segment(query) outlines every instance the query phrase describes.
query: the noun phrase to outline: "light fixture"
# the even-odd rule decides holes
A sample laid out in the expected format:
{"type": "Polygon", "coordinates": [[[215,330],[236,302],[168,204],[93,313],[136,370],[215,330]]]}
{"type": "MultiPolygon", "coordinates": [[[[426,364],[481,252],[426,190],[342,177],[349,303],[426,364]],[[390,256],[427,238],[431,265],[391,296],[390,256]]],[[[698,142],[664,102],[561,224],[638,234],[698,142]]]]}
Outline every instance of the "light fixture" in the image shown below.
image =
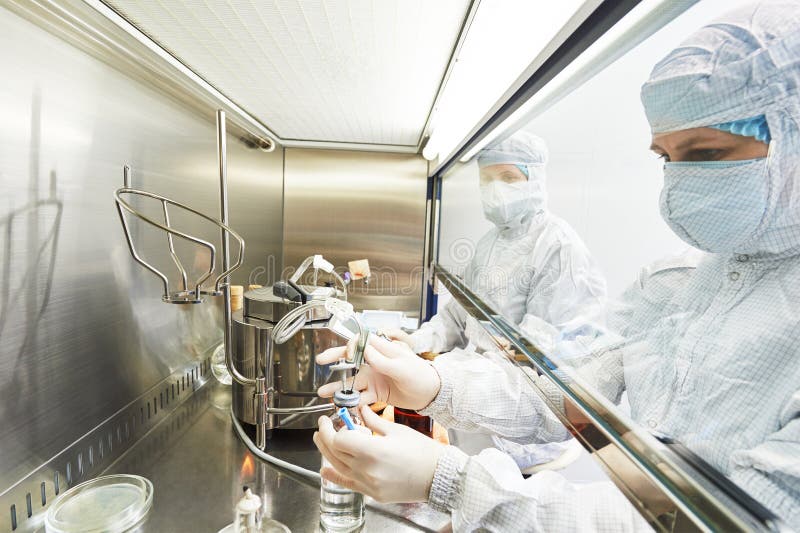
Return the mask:
{"type": "Polygon", "coordinates": [[[459,159],[463,164],[467,162],[486,146],[503,135],[511,133],[529,123],[538,115],[569,94],[679,15],[698,2],[698,0],[646,0],[639,4],[521,106],[485,136],[459,159]]]}
{"type": "Polygon", "coordinates": [[[438,155],[438,151],[431,141],[429,137],[422,151],[422,155],[426,160],[431,161],[435,160],[438,155]]]}
{"type": "MultiPolygon", "coordinates": [[[[441,159],[450,155],[541,52],[583,4],[585,0],[566,0],[548,3],[544,9],[541,2],[510,2],[503,0],[481,0],[459,51],[458,56],[442,92],[436,111],[437,125],[432,129],[428,145],[435,147],[441,159]]],[[[424,157],[430,160],[433,153],[432,147],[424,157]]]]}

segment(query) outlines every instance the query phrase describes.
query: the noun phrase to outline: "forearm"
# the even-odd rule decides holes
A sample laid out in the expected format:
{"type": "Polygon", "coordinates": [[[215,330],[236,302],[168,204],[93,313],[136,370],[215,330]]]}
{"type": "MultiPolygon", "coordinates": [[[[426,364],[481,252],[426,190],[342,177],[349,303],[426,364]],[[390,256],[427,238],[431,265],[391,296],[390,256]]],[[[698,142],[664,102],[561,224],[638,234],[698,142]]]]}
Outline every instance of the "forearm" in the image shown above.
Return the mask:
{"type": "Polygon", "coordinates": [[[485,450],[478,456],[470,457],[454,447],[449,447],[439,459],[429,494],[429,502],[435,509],[452,513],[453,531],[489,530],[495,531],[650,531],[649,527],[619,491],[609,482],[586,484],[572,484],[557,473],[546,471],[524,480],[512,459],[496,450],[485,450]]]}
{"type": "Polygon", "coordinates": [[[464,334],[464,312],[457,306],[456,302],[451,302],[438,313],[411,335],[413,343],[412,349],[418,353],[428,351],[438,353],[447,352],[457,347],[462,347],[466,345],[464,334]]]}
{"type": "Polygon", "coordinates": [[[421,412],[432,417],[446,428],[497,435],[513,441],[522,443],[563,441],[569,437],[568,432],[552,413],[521,369],[508,362],[503,363],[475,355],[469,356],[456,352],[439,356],[432,365],[439,375],[441,386],[436,398],[421,412]]]}

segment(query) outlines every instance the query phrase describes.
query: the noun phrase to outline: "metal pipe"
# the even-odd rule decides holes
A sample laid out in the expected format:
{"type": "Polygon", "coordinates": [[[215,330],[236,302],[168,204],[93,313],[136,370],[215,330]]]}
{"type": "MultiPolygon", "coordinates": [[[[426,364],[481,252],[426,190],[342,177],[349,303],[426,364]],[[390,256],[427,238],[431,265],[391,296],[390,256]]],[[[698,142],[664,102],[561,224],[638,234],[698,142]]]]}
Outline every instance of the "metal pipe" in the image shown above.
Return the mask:
{"type": "MultiPolygon", "coordinates": [[[[218,158],[220,189],[220,220],[224,227],[228,225],[227,163],[226,132],[225,113],[222,109],[216,112],[218,158]]],[[[257,382],[241,374],[234,366],[231,346],[232,332],[232,319],[230,305],[230,289],[229,276],[225,275],[222,286],[224,327],[223,332],[223,339],[225,354],[226,366],[232,378],[241,385],[253,385],[257,382]]],[[[222,247],[222,258],[223,272],[227,272],[230,264],[230,256],[228,235],[225,229],[221,229],[222,247]]]]}

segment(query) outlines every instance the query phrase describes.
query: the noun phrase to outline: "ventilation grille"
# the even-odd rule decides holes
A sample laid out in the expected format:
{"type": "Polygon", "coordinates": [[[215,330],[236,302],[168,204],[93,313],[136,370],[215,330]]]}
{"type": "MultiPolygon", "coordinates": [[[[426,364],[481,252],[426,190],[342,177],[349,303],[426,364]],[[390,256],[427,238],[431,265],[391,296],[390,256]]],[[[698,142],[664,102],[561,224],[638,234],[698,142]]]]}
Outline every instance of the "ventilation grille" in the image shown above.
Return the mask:
{"type": "Polygon", "coordinates": [[[206,360],[177,371],[56,456],[0,495],[0,532],[31,531],[42,525],[47,506],[61,493],[73,486],[97,476],[107,468],[155,426],[182,404],[191,394],[205,384],[210,374],[210,362],[206,360]]]}

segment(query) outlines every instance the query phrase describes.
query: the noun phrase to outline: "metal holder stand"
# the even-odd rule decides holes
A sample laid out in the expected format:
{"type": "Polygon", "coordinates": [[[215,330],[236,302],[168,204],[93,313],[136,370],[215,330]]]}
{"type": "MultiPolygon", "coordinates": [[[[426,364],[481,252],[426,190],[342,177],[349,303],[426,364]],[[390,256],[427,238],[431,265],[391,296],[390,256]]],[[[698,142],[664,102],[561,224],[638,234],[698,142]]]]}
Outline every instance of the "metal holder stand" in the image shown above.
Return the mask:
{"type": "MultiPolygon", "coordinates": [[[[230,306],[230,274],[242,265],[245,245],[244,241],[228,224],[228,212],[226,122],[224,111],[218,110],[216,114],[220,201],[220,220],[215,219],[183,204],[157,194],[131,188],[131,170],[129,166],[124,167],[124,187],[116,191],[114,195],[117,208],[130,252],[136,261],[161,279],[164,289],[161,301],[177,304],[202,304],[204,295],[223,297],[224,329],[224,343],[226,366],[233,380],[242,385],[256,387],[254,400],[268,396],[261,364],[257,364],[259,375],[255,378],[248,378],[238,371],[233,363],[230,340],[232,336],[232,320],[230,306]],[[133,241],[125,212],[154,227],[166,232],[169,252],[182,278],[182,290],[171,291],[167,276],[140,256],[133,241]],[[198,216],[220,227],[222,246],[222,273],[214,279],[213,288],[204,289],[203,285],[214,273],[216,248],[211,243],[173,228],[170,223],[169,206],[174,206],[198,216]],[[175,251],[174,235],[207,249],[210,255],[209,269],[190,285],[186,271],[175,251]],[[163,223],[146,216],[127,202],[125,198],[131,196],[147,197],[161,202],[164,218],[163,223]],[[229,240],[232,235],[239,245],[237,262],[231,267],[229,240]]],[[[258,447],[263,450],[266,445],[266,424],[260,421],[265,419],[262,402],[256,402],[256,412],[260,414],[257,429],[258,447]]]]}
{"type": "MultiPolygon", "coordinates": [[[[117,190],[114,195],[118,211],[130,252],[136,261],[161,279],[165,290],[161,301],[177,304],[195,304],[204,302],[202,295],[222,296],[222,285],[227,282],[227,276],[243,264],[244,241],[237,233],[226,225],[190,207],[154,193],[125,187],[117,190]],[[216,251],[214,245],[204,240],[180,231],[171,226],[168,206],[171,205],[191,213],[211,222],[220,228],[223,233],[233,235],[239,245],[239,252],[236,264],[232,267],[228,268],[214,280],[213,290],[203,289],[203,284],[213,275],[216,251]],[[168,276],[142,258],[137,251],[131,235],[127,219],[123,212],[127,212],[150,225],[166,232],[170,254],[181,275],[182,291],[170,291],[168,276]],[[210,252],[209,267],[191,287],[188,282],[188,275],[175,250],[173,235],[206,248],[210,252]],[[145,197],[157,200],[161,203],[164,216],[163,224],[143,214],[128,203],[125,198],[133,196],[145,197]]],[[[128,177],[130,167],[126,167],[128,177]]]]}

